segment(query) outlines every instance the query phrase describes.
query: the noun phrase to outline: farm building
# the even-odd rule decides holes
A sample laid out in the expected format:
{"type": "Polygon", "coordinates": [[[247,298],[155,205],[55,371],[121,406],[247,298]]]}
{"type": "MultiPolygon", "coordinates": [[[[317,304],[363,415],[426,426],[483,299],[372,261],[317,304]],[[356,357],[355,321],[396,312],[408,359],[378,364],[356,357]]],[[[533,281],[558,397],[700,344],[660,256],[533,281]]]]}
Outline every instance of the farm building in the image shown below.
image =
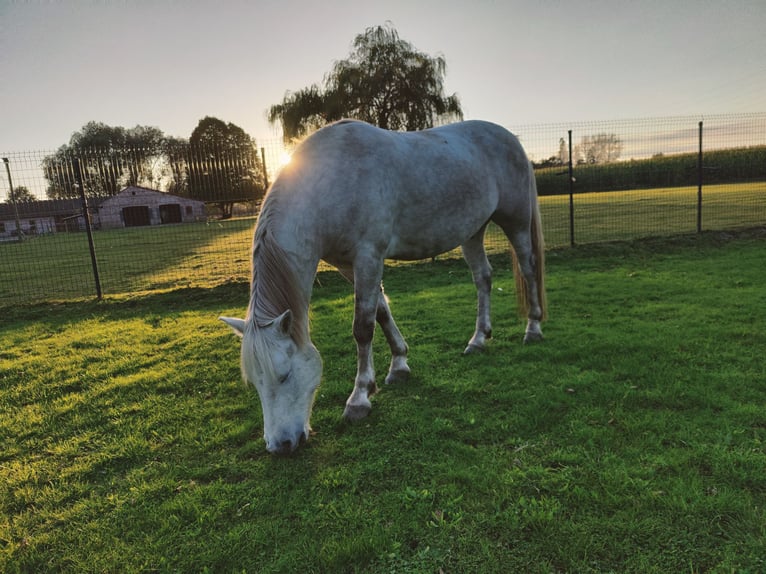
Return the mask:
{"type": "MultiPolygon", "coordinates": [[[[142,187],[129,186],[110,198],[89,198],[88,202],[92,226],[96,228],[113,228],[203,221],[207,218],[204,202],[184,198],[142,187]]],[[[17,203],[19,224],[24,235],[39,235],[67,231],[83,231],[85,227],[81,201],[77,199],[59,199],[17,203]]],[[[18,235],[15,210],[12,203],[0,203],[0,240],[10,240],[18,235]]]]}
{"type": "Polygon", "coordinates": [[[205,204],[200,201],[189,199],[142,187],[131,186],[122,190],[114,196],[102,201],[98,209],[98,217],[102,228],[128,227],[202,221],[206,220],[205,204]]]}
{"type": "MultiPolygon", "coordinates": [[[[82,205],[80,199],[60,199],[17,203],[18,219],[23,235],[39,235],[64,231],[80,231],[85,229],[85,223],[82,214],[82,205]]],[[[0,240],[7,240],[18,236],[16,215],[13,204],[9,202],[0,204],[0,240]]],[[[97,205],[95,199],[90,199],[88,204],[93,212],[97,205]]]]}

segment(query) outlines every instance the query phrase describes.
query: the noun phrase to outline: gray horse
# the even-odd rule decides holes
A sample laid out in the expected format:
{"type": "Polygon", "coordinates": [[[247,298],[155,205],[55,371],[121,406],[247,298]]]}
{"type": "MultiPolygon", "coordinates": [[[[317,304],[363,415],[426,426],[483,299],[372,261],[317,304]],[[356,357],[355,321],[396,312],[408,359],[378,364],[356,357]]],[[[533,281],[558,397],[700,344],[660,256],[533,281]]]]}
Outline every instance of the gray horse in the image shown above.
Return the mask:
{"type": "Polygon", "coordinates": [[[499,226],[511,242],[520,311],[528,316],[524,341],[542,339],[540,324],[545,315],[544,262],[543,239],[533,169],[516,137],[500,126],[480,121],[469,121],[417,132],[390,132],[359,121],[344,120],[320,129],[301,143],[266,195],[255,229],[252,257],[251,297],[245,320],[221,317],[242,338],[241,365],[244,379],[255,385],[262,403],[266,449],[278,453],[291,452],[309,436],[309,418],[322,371],[320,354],[310,340],[308,314],[313,281],[320,259],[333,265],[354,284],[355,300],[353,330],[359,356],[354,389],[346,403],[344,416],[353,420],[365,417],[371,409],[370,395],[377,391],[371,348],[376,319],[384,333],[393,355],[386,382],[405,380],[409,375],[406,344],[392,316],[381,286],[385,259],[412,260],[428,258],[460,246],[479,294],[475,331],[464,352],[482,351],[491,335],[490,310],[491,271],[482,242],[490,220],[499,226]]]}

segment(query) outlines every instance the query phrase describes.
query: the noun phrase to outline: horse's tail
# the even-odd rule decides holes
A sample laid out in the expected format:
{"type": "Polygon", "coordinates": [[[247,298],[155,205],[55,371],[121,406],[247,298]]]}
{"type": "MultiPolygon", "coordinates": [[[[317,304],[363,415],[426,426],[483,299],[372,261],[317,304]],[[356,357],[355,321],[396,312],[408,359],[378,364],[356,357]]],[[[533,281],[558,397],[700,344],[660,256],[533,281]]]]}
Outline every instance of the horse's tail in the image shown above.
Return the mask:
{"type": "MultiPolygon", "coordinates": [[[[537,191],[536,180],[532,164],[529,162],[529,197],[531,210],[530,233],[538,299],[541,311],[541,320],[547,319],[547,300],[545,286],[545,263],[544,240],[537,191]]],[[[514,271],[519,314],[525,317],[528,313],[529,305],[526,282],[520,268],[515,251],[512,249],[514,271]]]]}

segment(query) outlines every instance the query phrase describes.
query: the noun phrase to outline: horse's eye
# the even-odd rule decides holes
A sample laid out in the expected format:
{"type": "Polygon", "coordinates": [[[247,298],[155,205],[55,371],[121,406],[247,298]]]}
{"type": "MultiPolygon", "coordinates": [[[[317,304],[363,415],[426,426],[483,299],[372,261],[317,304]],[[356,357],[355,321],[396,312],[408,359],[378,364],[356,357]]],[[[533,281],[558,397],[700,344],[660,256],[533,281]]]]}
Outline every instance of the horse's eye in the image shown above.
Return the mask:
{"type": "Polygon", "coordinates": [[[285,374],[281,376],[280,376],[278,380],[279,384],[283,384],[288,380],[290,376],[292,371],[290,370],[285,374]]]}

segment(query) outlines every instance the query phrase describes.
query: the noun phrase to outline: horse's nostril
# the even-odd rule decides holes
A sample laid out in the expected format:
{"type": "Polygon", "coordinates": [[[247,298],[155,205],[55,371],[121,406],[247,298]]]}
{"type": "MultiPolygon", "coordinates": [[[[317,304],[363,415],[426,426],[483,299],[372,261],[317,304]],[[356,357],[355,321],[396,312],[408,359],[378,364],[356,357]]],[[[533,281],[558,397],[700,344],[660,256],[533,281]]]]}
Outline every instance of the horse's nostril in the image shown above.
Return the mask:
{"type": "Polygon", "coordinates": [[[296,450],[300,446],[306,443],[308,438],[306,432],[301,432],[300,435],[295,436],[292,438],[288,438],[271,443],[271,446],[267,446],[268,451],[274,454],[290,454],[296,450]]]}

